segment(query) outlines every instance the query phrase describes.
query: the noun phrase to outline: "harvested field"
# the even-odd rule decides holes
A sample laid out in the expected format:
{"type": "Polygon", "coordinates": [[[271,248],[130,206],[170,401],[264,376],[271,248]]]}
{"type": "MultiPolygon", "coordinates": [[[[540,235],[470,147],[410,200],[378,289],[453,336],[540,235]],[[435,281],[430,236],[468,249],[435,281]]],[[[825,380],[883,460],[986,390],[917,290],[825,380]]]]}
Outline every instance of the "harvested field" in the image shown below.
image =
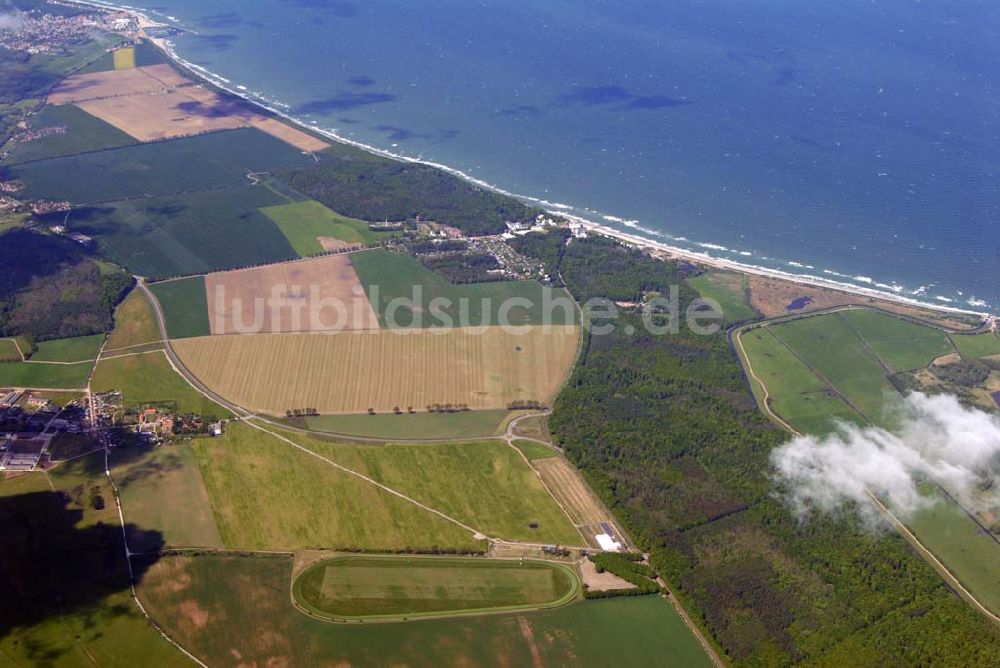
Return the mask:
{"type": "Polygon", "coordinates": [[[186,136],[221,130],[242,128],[247,125],[242,119],[230,113],[227,105],[215,95],[215,102],[203,103],[193,100],[183,89],[155,94],[144,94],[101,98],[79,102],[77,106],[96,117],[114,126],[140,141],[149,141],[186,136]]]}
{"type": "Polygon", "coordinates": [[[327,143],[303,131],[272,118],[255,115],[250,121],[251,125],[295,147],[308,152],[317,152],[329,147],[327,143]]]}
{"type": "MultiPolygon", "coordinates": [[[[575,524],[579,526],[598,525],[603,522],[613,524],[613,519],[583,480],[578,472],[563,457],[549,457],[530,461],[554,497],[575,524]]],[[[594,539],[594,531],[585,531],[585,538],[591,543],[594,539]]]]}
{"type": "Polygon", "coordinates": [[[174,347],[184,363],[201,381],[235,403],[255,411],[280,415],[293,408],[313,408],[323,414],[379,412],[392,412],[395,407],[422,409],[434,404],[466,404],[473,409],[501,409],[518,400],[551,401],[575,359],[580,330],[573,326],[533,327],[526,335],[516,335],[501,328],[432,330],[409,330],[408,334],[387,330],[331,334],[270,334],[205,337],[175,341],[174,347]]]}
{"type": "Polygon", "coordinates": [[[136,67],[136,55],[134,47],[126,47],[124,48],[118,49],[113,52],[113,64],[115,70],[131,69],[136,67]]]}
{"type": "Polygon", "coordinates": [[[132,95],[139,93],[148,93],[188,84],[191,82],[180,75],[169,65],[162,64],[146,67],[115,70],[74,75],[66,78],[53,89],[48,98],[49,104],[64,104],[109,97],[132,95]]]}
{"type": "Polygon", "coordinates": [[[349,257],[343,254],[248,269],[209,274],[204,278],[211,334],[218,335],[246,332],[329,332],[379,328],[378,318],[371,307],[349,257]],[[272,303],[275,298],[282,301],[272,303]]]}

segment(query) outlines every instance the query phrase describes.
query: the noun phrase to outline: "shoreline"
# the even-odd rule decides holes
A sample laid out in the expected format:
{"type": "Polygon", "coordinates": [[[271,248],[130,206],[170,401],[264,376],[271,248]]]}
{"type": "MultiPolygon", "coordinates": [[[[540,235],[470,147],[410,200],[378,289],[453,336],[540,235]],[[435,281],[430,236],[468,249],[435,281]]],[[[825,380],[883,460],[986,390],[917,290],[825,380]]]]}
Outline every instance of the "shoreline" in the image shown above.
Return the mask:
{"type": "MultiPolygon", "coordinates": [[[[230,80],[181,57],[167,38],[142,37],[158,48],[175,64],[189,72],[194,78],[224,91],[297,127],[331,141],[346,145],[389,159],[433,167],[480,187],[527,202],[544,210],[551,215],[561,217],[583,226],[588,232],[615,239],[624,243],[703,266],[761,276],[806,286],[828,289],[868,298],[879,299],[925,310],[952,314],[977,316],[985,320],[998,317],[989,311],[930,302],[902,295],[891,290],[865,287],[809,274],[803,274],[731,260],[653,240],[647,237],[625,232],[568,212],[576,208],[510,192],[449,166],[427,160],[401,155],[342,136],[333,131],[295,117],[278,107],[283,105],[243,86],[234,86],[230,80]]],[[[106,11],[120,11],[136,17],[141,30],[150,27],[172,27],[186,32],[190,30],[152,20],[141,10],[128,5],[118,5],[100,0],[59,0],[66,4],[87,6],[106,11]]],[[[702,243],[703,248],[713,246],[702,243]]]]}

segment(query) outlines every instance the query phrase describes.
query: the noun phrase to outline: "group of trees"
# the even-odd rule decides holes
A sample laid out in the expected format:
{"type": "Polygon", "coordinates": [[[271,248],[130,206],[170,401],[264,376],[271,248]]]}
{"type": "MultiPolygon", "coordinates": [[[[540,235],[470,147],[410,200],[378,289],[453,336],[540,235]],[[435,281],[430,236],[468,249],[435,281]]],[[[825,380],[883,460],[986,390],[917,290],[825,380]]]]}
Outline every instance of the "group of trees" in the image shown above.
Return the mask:
{"type": "Polygon", "coordinates": [[[602,598],[614,596],[628,596],[654,594],[661,592],[661,587],[656,581],[658,575],[652,567],[639,561],[643,555],[637,555],[613,553],[597,553],[589,557],[594,564],[598,573],[609,572],[633,585],[635,589],[623,589],[587,592],[587,598],[602,598]]]}
{"type": "Polygon", "coordinates": [[[0,236],[0,336],[28,336],[32,342],[89,335],[109,331],[113,324],[113,310],[133,285],[132,277],[119,270],[105,271],[76,243],[63,237],[44,234],[21,228],[10,230],[0,236]]]}
{"type": "Polygon", "coordinates": [[[335,149],[322,152],[318,164],[282,174],[284,181],[301,194],[319,201],[343,215],[364,220],[382,220],[405,221],[418,218],[456,227],[469,236],[493,235],[505,231],[505,222],[534,220],[541,210],[527,206],[515,199],[480,187],[428,165],[395,161],[371,155],[358,156],[356,152],[335,149]]]}
{"type": "Polygon", "coordinates": [[[443,276],[453,284],[461,284],[478,283],[505,280],[505,276],[500,273],[489,273],[503,268],[494,256],[486,253],[456,253],[452,254],[420,257],[420,261],[426,268],[443,276]]]}
{"type": "MultiPolygon", "coordinates": [[[[938,575],[898,535],[869,535],[851,518],[797,517],[779,497],[770,477],[769,452],[789,437],[759,414],[726,334],[696,335],[683,326],[678,334],[658,336],[644,330],[636,313],[623,313],[611,334],[586,337],[581,359],[555,405],[549,423],[556,440],[650,558],[650,564],[726,654],[734,661],[772,665],[803,661],[874,664],[905,663],[982,665],[1000,662],[1000,638],[986,620],[948,590],[938,575]]],[[[529,235],[518,250],[546,261],[552,275],[560,274],[578,302],[597,297],[624,300],[679,285],[683,309],[698,295],[685,283],[687,268],[656,260],[606,239],[575,240],[567,246],[529,235]]]]}

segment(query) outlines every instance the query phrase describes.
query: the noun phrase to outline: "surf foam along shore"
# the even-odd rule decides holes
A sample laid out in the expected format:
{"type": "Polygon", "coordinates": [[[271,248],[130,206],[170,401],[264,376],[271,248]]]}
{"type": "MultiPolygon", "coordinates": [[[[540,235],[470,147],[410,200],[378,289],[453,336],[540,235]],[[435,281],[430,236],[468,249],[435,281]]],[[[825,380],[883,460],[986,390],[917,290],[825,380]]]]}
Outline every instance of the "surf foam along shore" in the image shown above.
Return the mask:
{"type": "MultiPolygon", "coordinates": [[[[669,256],[705,266],[758,275],[798,284],[831,289],[935,311],[976,316],[986,318],[995,315],[986,309],[992,306],[974,297],[964,301],[974,308],[953,307],[955,300],[948,297],[926,295],[927,285],[908,291],[897,284],[882,283],[865,276],[860,286],[851,275],[824,268],[823,273],[834,278],[788,271],[752,263],[745,260],[730,260],[706,251],[734,253],[742,258],[753,257],[753,252],[732,249],[716,243],[692,241],[684,237],[674,237],[641,225],[638,221],[626,219],[597,211],[511,192],[450,166],[421,158],[403,155],[346,137],[333,130],[291,115],[289,105],[268,97],[262,92],[253,91],[180,56],[170,39],[146,38],[163,51],[173,62],[187,71],[191,76],[241,99],[307,131],[312,132],[330,140],[394,160],[430,166],[465,180],[479,187],[531,203],[554,215],[579,223],[592,233],[603,235],[634,246],[663,253],[669,256]],[[596,222],[591,218],[597,218],[635,230],[649,236],[627,232],[596,222]],[[702,251],[654,240],[657,236],[706,249],[702,251]],[[916,296],[926,296],[927,300],[915,299],[916,296]]],[[[98,0],[60,0],[65,3],[127,13],[136,18],[141,28],[158,27],[172,27],[195,35],[177,17],[162,15],[175,25],[150,19],[145,12],[160,13],[122,4],[115,4],[98,0]]],[[[814,269],[813,265],[761,257],[795,268],[814,269]]]]}

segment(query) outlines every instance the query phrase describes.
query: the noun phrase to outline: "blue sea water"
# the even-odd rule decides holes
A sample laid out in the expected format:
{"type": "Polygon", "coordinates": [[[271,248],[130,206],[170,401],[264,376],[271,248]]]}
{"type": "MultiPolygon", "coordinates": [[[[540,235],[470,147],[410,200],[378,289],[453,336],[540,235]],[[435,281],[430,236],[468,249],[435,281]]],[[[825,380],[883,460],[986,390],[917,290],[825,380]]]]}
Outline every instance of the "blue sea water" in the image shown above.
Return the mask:
{"type": "Polygon", "coordinates": [[[573,207],[572,212],[619,229],[733,260],[883,289],[941,304],[1000,311],[1000,5],[994,1],[858,0],[422,0],[409,2],[382,0],[152,0],[143,7],[194,32],[172,40],[179,55],[283,106],[288,113],[366,144],[448,165],[511,192],[573,207]]]}

